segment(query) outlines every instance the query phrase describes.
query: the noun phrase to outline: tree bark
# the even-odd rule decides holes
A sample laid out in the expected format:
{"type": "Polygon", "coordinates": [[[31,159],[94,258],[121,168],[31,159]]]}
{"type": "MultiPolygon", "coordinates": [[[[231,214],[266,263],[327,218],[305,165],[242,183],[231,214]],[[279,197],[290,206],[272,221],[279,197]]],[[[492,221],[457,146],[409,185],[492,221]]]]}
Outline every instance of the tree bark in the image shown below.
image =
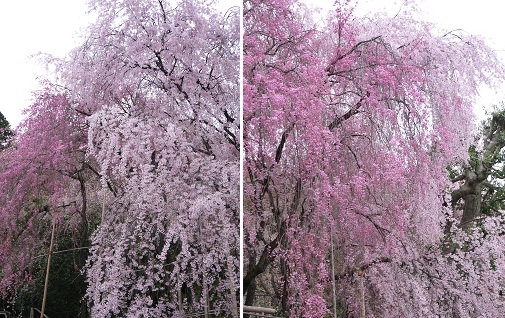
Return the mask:
{"type": "Polygon", "coordinates": [[[481,190],[481,185],[480,183],[475,186],[476,194],[472,194],[468,195],[464,198],[463,213],[460,223],[460,227],[465,230],[472,228],[475,224],[475,220],[481,215],[481,203],[482,199],[481,190]]]}
{"type": "Polygon", "coordinates": [[[471,149],[470,154],[471,159],[463,174],[451,180],[454,182],[465,181],[462,185],[451,193],[451,202],[453,209],[458,208],[458,204],[461,199],[464,201],[463,206],[463,215],[460,221],[459,225],[463,230],[468,230],[475,226],[475,220],[480,217],[482,208],[483,184],[491,174],[493,165],[500,161],[500,150],[505,146],[505,139],[502,134],[505,128],[505,122],[501,113],[494,113],[490,121],[484,127],[483,135],[484,137],[482,150],[471,149]]]}
{"type": "MultiPolygon", "coordinates": [[[[254,304],[256,293],[256,282],[253,280],[249,286],[247,292],[245,302],[245,306],[251,306],[254,304]]],[[[244,318],[251,318],[254,317],[247,314],[244,314],[244,318]]]]}

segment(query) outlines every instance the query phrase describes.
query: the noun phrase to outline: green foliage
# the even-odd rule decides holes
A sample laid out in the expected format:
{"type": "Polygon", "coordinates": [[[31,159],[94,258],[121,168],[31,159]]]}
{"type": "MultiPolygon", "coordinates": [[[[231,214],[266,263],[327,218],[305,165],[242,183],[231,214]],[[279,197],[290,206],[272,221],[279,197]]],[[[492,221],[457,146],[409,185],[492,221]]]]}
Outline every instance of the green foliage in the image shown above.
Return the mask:
{"type": "MultiPolygon", "coordinates": [[[[86,304],[84,298],[86,287],[85,278],[79,266],[79,258],[81,253],[87,253],[87,249],[53,254],[51,259],[51,263],[47,299],[45,313],[50,317],[72,318],[81,317],[88,317],[86,310],[86,304]]],[[[47,261],[47,254],[36,259],[33,271],[33,280],[31,284],[26,286],[18,293],[14,307],[15,312],[23,317],[29,317],[31,307],[40,309],[42,303],[47,261]]],[[[55,244],[55,250],[64,250],[74,248],[70,236],[60,236],[55,244]]]]}
{"type": "Polygon", "coordinates": [[[472,168],[476,168],[477,165],[479,161],[480,160],[478,150],[477,152],[476,147],[475,145],[471,145],[469,148],[468,152],[469,154],[469,163],[472,168]]]}
{"type": "MultiPolygon", "coordinates": [[[[493,111],[488,114],[488,118],[482,122],[475,138],[475,142],[468,149],[469,158],[467,163],[463,164],[460,163],[448,166],[446,168],[449,178],[453,180],[463,181],[467,184],[470,180],[458,178],[465,172],[470,171],[477,175],[478,181],[481,185],[482,194],[482,213],[489,215],[495,213],[499,210],[504,210],[505,192],[504,188],[505,180],[505,103],[499,105],[494,107],[493,111]]],[[[475,180],[470,182],[477,182],[475,180]]]]}
{"type": "Polygon", "coordinates": [[[10,130],[10,125],[4,115],[0,112],[0,149],[1,149],[7,146],[13,135],[11,128],[10,130]]]}
{"type": "Polygon", "coordinates": [[[460,171],[454,166],[447,166],[446,169],[449,175],[449,178],[452,179],[456,178],[459,174],[460,176],[460,171]]]}

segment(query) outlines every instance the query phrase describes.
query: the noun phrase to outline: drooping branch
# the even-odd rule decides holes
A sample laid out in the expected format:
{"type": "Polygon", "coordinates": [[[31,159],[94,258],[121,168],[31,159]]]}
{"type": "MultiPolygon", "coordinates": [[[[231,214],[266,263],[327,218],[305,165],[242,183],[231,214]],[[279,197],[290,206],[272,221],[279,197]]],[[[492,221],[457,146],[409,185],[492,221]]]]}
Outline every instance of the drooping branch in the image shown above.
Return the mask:
{"type": "MultiPolygon", "coordinates": [[[[328,125],[328,130],[332,131],[336,128],[341,125],[342,122],[346,120],[359,113],[362,106],[362,102],[364,101],[366,97],[365,96],[361,96],[361,97],[355,105],[349,109],[346,113],[341,116],[335,117],[333,121],[328,125]]],[[[369,95],[368,91],[366,96],[370,96],[369,95]]]]}
{"type": "Polygon", "coordinates": [[[366,40],[364,40],[357,43],[347,52],[343,54],[339,55],[332,61],[330,63],[326,69],[326,71],[329,75],[333,75],[334,69],[335,66],[338,61],[343,59],[348,56],[354,52],[360,47],[364,45],[372,42],[376,42],[377,40],[381,39],[381,36],[377,36],[366,40]]]}
{"type": "Polygon", "coordinates": [[[381,257],[371,262],[367,263],[366,263],[360,266],[351,268],[347,268],[346,270],[339,274],[335,275],[335,280],[340,280],[348,278],[353,276],[355,273],[364,272],[369,268],[378,264],[387,263],[391,263],[394,261],[389,257],[381,257]]]}
{"type": "Polygon", "coordinates": [[[281,139],[276,149],[276,153],[275,158],[276,163],[279,163],[282,156],[282,153],[287,139],[288,135],[291,131],[293,129],[294,125],[291,125],[289,128],[284,131],[281,137],[281,139]]]}

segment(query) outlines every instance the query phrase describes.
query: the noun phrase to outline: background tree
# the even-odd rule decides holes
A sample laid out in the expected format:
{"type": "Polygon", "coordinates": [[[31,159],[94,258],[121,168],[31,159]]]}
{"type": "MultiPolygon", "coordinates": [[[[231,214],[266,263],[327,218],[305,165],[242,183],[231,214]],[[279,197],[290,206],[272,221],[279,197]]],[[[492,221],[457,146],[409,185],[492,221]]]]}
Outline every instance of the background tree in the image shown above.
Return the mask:
{"type": "MultiPolygon", "coordinates": [[[[92,212],[88,209],[90,196],[87,192],[94,180],[88,168],[90,161],[85,158],[87,129],[82,116],[75,112],[67,94],[56,87],[47,84],[44,89],[34,94],[34,102],[25,112],[26,119],[22,121],[16,132],[17,136],[12,145],[0,154],[0,180],[3,191],[0,195],[0,228],[2,228],[0,247],[0,262],[2,270],[0,276],[0,294],[4,300],[19,295],[18,289],[22,286],[26,286],[37,280],[37,271],[32,271],[32,266],[36,256],[47,253],[51,224],[58,223],[58,237],[63,233],[71,234],[73,248],[88,246],[90,219],[92,212]]],[[[76,252],[68,261],[74,263],[74,272],[78,277],[86,261],[86,250],[76,252]]],[[[31,306],[40,308],[41,298],[31,306]]],[[[78,303],[84,294],[82,288],[78,303]]]]}
{"type": "Polygon", "coordinates": [[[460,227],[467,229],[475,226],[474,222],[482,216],[498,214],[501,213],[502,202],[504,198],[503,193],[503,152],[502,150],[505,145],[505,120],[503,110],[495,110],[483,124],[476,145],[472,145],[469,150],[470,161],[458,169],[451,169],[452,177],[452,181],[461,185],[452,191],[451,196],[451,202],[452,206],[462,205],[462,215],[460,223],[460,227]]]}
{"type": "Polygon", "coordinates": [[[0,150],[6,147],[12,137],[12,131],[9,123],[3,114],[0,111],[0,150]]]}
{"type": "Polygon", "coordinates": [[[290,316],[321,317],[334,305],[342,315],[377,317],[392,316],[413,317],[419,315],[500,315],[498,265],[490,266],[484,251],[492,251],[493,259],[501,263],[499,237],[478,242],[463,232],[453,229],[460,243],[470,241],[480,248],[461,250],[448,257],[441,249],[447,216],[456,217],[451,208],[443,206],[444,195],[452,185],[444,169],[456,159],[466,160],[472,134],[471,118],[474,99],[481,84],[493,84],[494,79],[504,77],[503,68],[492,51],[477,37],[437,30],[433,25],[414,19],[412,10],[406,10],[391,19],[380,14],[359,18],[353,14],[353,3],[339,1],[322,28],[311,22],[311,14],[297,1],[244,1],[244,119],[245,176],[244,195],[245,256],[244,291],[247,305],[254,303],[256,291],[270,293],[270,302],[290,316]],[[336,274],[332,276],[329,265],[331,245],[335,247],[336,274]],[[339,302],[333,304],[331,295],[334,288],[339,302]]]}

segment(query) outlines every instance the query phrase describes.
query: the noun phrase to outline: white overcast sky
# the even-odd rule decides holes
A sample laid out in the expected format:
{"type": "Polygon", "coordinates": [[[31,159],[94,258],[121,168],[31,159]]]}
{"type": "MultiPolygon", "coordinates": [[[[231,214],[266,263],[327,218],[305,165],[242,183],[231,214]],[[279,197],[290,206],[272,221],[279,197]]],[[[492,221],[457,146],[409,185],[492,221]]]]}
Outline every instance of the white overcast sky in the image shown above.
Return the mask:
{"type": "Polygon", "coordinates": [[[85,0],[24,0],[22,1],[3,1],[0,7],[0,36],[1,40],[0,63],[0,110],[11,124],[14,129],[21,119],[21,111],[29,105],[31,98],[31,92],[38,88],[37,76],[44,77],[45,69],[38,64],[35,58],[29,57],[40,52],[49,53],[58,57],[63,57],[78,43],[75,34],[88,23],[86,14],[87,8],[85,0]]]}
{"type": "MultiPolygon", "coordinates": [[[[87,10],[87,0],[29,0],[17,1],[3,1],[0,5],[0,72],[0,110],[5,116],[13,129],[17,126],[22,118],[22,110],[29,106],[32,97],[31,93],[39,87],[37,78],[46,76],[45,68],[38,63],[37,58],[30,57],[40,52],[49,54],[62,58],[72,49],[80,43],[79,37],[80,31],[92,22],[91,17],[86,14],[87,10]]],[[[232,6],[241,4],[241,0],[217,0],[220,6],[227,9],[232,6]]]]}
{"type": "MultiPolygon", "coordinates": [[[[36,77],[44,77],[45,71],[31,55],[41,52],[62,57],[79,43],[77,35],[80,29],[86,26],[92,20],[85,14],[87,9],[85,0],[26,0],[22,1],[4,1],[0,6],[0,35],[2,44],[0,48],[0,93],[2,97],[0,101],[0,110],[14,128],[21,119],[21,111],[29,105],[31,98],[31,92],[38,88],[36,77]]],[[[478,2],[465,0],[419,0],[419,6],[424,12],[424,19],[437,23],[446,30],[462,29],[470,33],[483,35],[491,46],[505,59],[505,36],[501,36],[505,29],[504,9],[499,0],[482,0],[478,2]]],[[[372,11],[385,7],[389,15],[395,15],[404,0],[360,0],[358,6],[359,12],[372,11]]],[[[496,103],[505,98],[505,94],[494,94],[489,91],[483,91],[482,97],[478,102],[477,109],[496,103]]],[[[319,4],[327,3],[326,7],[331,6],[332,0],[318,0],[319,4]]],[[[227,3],[240,3],[240,0],[221,0],[227,3]]]]}

